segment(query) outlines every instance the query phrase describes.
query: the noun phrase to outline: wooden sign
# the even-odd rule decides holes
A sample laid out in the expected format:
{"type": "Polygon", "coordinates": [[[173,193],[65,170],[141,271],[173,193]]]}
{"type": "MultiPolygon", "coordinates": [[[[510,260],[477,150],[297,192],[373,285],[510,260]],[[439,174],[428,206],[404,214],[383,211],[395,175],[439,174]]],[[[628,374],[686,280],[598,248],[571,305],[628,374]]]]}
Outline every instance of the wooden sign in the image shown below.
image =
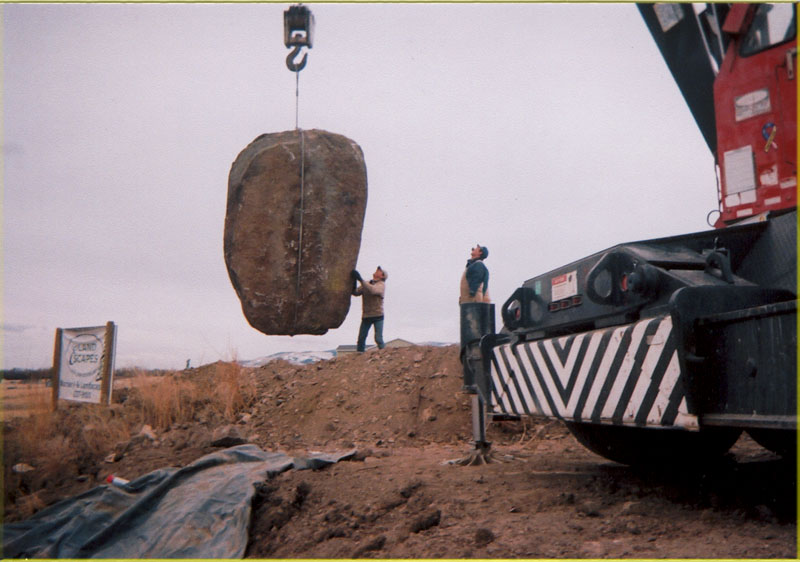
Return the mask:
{"type": "Polygon", "coordinates": [[[78,328],[56,329],[53,373],[53,408],[56,409],[59,399],[83,402],[109,404],[111,395],[115,353],[116,335],[116,325],[109,321],[105,326],[78,328]]]}

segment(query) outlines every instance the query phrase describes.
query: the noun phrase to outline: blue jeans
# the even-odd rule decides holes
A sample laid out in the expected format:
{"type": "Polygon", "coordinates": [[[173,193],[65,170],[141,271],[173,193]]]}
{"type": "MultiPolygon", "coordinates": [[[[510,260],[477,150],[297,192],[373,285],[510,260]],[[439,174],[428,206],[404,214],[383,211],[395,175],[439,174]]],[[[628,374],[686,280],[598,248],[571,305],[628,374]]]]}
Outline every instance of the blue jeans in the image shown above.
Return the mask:
{"type": "Polygon", "coordinates": [[[383,331],[384,319],[383,315],[378,317],[371,317],[363,318],[360,326],[357,345],[357,352],[364,352],[366,340],[370,327],[374,325],[374,333],[375,341],[379,349],[383,349],[385,345],[383,338],[383,331]]]}

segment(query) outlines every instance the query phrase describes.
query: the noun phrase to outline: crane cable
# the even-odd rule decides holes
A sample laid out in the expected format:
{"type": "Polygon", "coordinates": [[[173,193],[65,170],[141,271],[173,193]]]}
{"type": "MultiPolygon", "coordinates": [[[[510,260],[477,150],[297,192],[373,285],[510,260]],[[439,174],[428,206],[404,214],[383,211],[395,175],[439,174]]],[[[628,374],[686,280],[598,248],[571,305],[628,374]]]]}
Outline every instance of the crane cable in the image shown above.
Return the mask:
{"type": "Polygon", "coordinates": [[[299,77],[300,73],[298,69],[297,71],[294,71],[296,76],[296,93],[295,91],[296,96],[295,125],[295,130],[299,129],[299,77]]]}
{"type": "Polygon", "coordinates": [[[295,129],[299,135],[301,155],[299,163],[300,167],[300,188],[298,246],[297,253],[297,268],[296,293],[294,307],[294,318],[293,333],[297,324],[301,285],[302,252],[303,240],[304,191],[305,145],[305,136],[303,130],[299,128],[299,73],[306,65],[308,53],[304,53],[301,61],[295,61],[303,47],[311,48],[313,44],[313,36],[314,18],[309,9],[300,4],[291,7],[284,12],[284,43],[287,48],[293,48],[286,58],[286,67],[296,75],[296,86],[295,129]]]}
{"type": "Polygon", "coordinates": [[[296,79],[295,102],[296,100],[295,115],[295,129],[299,136],[301,155],[299,162],[300,190],[298,239],[297,258],[296,291],[294,305],[293,333],[297,327],[300,297],[301,297],[301,279],[303,236],[304,195],[305,188],[304,184],[305,152],[305,137],[304,132],[299,126],[299,81],[300,71],[305,65],[305,55],[302,65],[286,65],[295,73],[296,79]]]}
{"type": "Polygon", "coordinates": [[[296,328],[298,313],[298,302],[300,298],[301,282],[302,251],[303,237],[304,194],[304,184],[305,136],[302,129],[296,128],[298,132],[300,139],[301,156],[300,161],[300,192],[299,215],[299,230],[298,239],[297,262],[297,269],[296,292],[294,312],[294,325],[296,328]]]}

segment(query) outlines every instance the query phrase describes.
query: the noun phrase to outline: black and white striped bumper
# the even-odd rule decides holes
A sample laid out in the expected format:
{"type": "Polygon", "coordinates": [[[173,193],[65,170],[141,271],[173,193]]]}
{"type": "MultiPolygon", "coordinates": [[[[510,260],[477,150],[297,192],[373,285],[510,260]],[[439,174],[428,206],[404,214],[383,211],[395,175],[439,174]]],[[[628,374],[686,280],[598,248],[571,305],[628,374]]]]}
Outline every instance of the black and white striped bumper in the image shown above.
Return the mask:
{"type": "Polygon", "coordinates": [[[489,412],[522,415],[542,415],[569,421],[641,426],[676,427],[699,430],[697,416],[688,413],[683,374],[680,365],[671,315],[638,321],[632,324],[555,338],[498,346],[493,349],[491,360],[491,388],[487,407],[489,412]]]}

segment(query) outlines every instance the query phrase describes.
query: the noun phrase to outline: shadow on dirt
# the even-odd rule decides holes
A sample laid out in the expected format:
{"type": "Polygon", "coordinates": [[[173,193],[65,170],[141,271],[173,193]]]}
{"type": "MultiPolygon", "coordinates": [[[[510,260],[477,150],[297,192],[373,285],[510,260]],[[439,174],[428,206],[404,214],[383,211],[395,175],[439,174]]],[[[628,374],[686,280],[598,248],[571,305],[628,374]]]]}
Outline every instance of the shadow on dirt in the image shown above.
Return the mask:
{"type": "Polygon", "coordinates": [[[644,467],[632,467],[615,464],[605,464],[600,466],[599,484],[613,494],[625,488],[639,497],[658,496],[677,504],[683,504],[692,509],[708,509],[737,512],[744,518],[782,524],[795,522],[797,515],[797,460],[776,458],[739,462],[731,456],[727,456],[718,462],[695,467],[680,466],[644,467]]]}

